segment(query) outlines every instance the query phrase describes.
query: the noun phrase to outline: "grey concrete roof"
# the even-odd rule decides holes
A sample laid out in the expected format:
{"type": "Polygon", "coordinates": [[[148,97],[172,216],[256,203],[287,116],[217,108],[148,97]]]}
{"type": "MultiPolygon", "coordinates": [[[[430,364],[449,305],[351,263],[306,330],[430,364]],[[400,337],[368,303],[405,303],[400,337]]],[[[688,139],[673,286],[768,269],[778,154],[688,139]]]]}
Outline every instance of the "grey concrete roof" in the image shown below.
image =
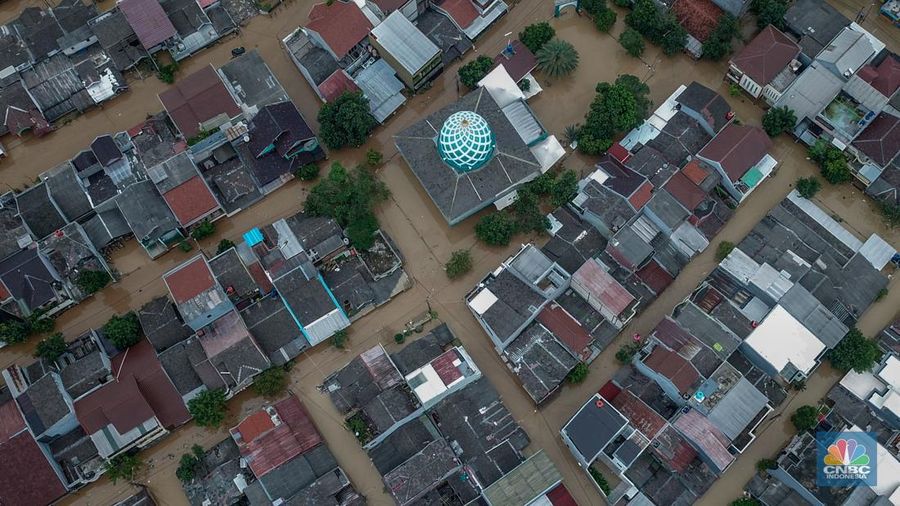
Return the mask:
{"type": "Polygon", "coordinates": [[[741,341],[729,330],[694,304],[689,302],[678,309],[678,315],[674,318],[678,325],[689,332],[715,351],[723,359],[728,357],[739,346],[741,341]]]}
{"type": "Polygon", "coordinates": [[[166,295],[154,299],[142,306],[137,313],[143,332],[158,353],[163,351],[174,345],[183,341],[192,335],[192,331],[183,322],[177,312],[174,304],[166,295]]]}
{"type": "Polygon", "coordinates": [[[236,302],[250,296],[258,290],[258,286],[250,275],[239,256],[236,248],[231,248],[226,251],[211,258],[208,262],[211,271],[216,279],[223,288],[229,297],[236,302]]]}
{"type": "Polygon", "coordinates": [[[223,78],[238,102],[249,108],[258,107],[290,100],[290,98],[257,50],[253,49],[245,54],[231,60],[218,69],[223,78]]]}
{"type": "Polygon", "coordinates": [[[623,226],[637,214],[627,200],[610,189],[593,180],[589,180],[581,192],[586,198],[580,206],[594,214],[611,230],[615,230],[623,226]]]}
{"type": "Polygon", "coordinates": [[[482,320],[491,328],[501,341],[505,342],[514,336],[515,332],[528,320],[534,316],[537,310],[545,301],[545,297],[539,294],[508,270],[504,269],[499,275],[488,280],[484,285],[498,298],[491,307],[481,315],[482,320]]]}
{"type": "Polygon", "coordinates": [[[48,261],[40,254],[36,248],[28,248],[14,254],[0,262],[0,278],[11,295],[32,311],[52,301],[56,296],[56,292],[52,285],[57,279],[54,273],[50,270],[48,261]]]}
{"type": "Polygon", "coordinates": [[[113,9],[90,21],[89,25],[92,31],[97,37],[99,44],[109,55],[118,70],[123,71],[134,66],[140,59],[149,58],[149,54],[138,44],[131,44],[138,40],[134,31],[119,9],[113,9]]]}
{"type": "Polygon", "coordinates": [[[421,31],[442,50],[442,59],[445,66],[460,58],[472,48],[473,43],[448,17],[430,8],[419,14],[416,20],[417,27],[421,31]]]}
{"type": "Polygon", "coordinates": [[[861,32],[845,27],[825,48],[815,59],[837,75],[842,76],[845,80],[855,73],[874,55],[875,51],[867,36],[861,32]]]}
{"type": "Polygon", "coordinates": [[[388,490],[397,502],[402,505],[411,504],[423,494],[437,486],[452,474],[459,468],[459,464],[454,455],[454,451],[441,438],[426,445],[408,460],[399,466],[384,475],[384,480],[388,490]]]}
{"type": "Polygon", "coordinates": [[[846,335],[849,330],[839,319],[824,307],[813,295],[799,284],[794,284],[778,302],[790,314],[799,321],[830,349],[834,347],[846,335]]]}
{"type": "Polygon", "coordinates": [[[397,147],[409,166],[444,217],[451,224],[457,223],[492,203],[510,189],[540,174],[540,166],[497,104],[483,88],[479,88],[395,136],[397,147]],[[492,129],[496,143],[493,158],[480,169],[461,174],[443,162],[434,141],[446,119],[452,114],[459,111],[471,111],[480,114],[492,129]]]}
{"type": "Polygon", "coordinates": [[[666,225],[673,230],[687,218],[690,214],[669,192],[664,189],[658,189],[650,200],[646,205],[647,209],[651,211],[666,225]]]}
{"type": "Polygon", "coordinates": [[[64,396],[61,382],[53,372],[45,375],[28,386],[25,392],[16,399],[25,418],[35,435],[40,435],[72,412],[64,396]]]}
{"type": "Polygon", "coordinates": [[[62,367],[60,371],[60,375],[66,390],[74,399],[84,394],[103,383],[107,380],[111,372],[101,350],[95,349],[87,354],[78,358],[73,362],[62,367]]]}
{"type": "Polygon", "coordinates": [[[151,181],[145,181],[131,185],[125,189],[116,199],[119,208],[132,229],[137,239],[142,242],[158,240],[162,236],[170,231],[178,228],[178,223],[171,211],[151,181]]]}
{"type": "Polygon", "coordinates": [[[9,201],[3,203],[3,207],[0,207],[0,259],[4,259],[13,253],[21,249],[18,241],[31,242],[30,234],[18,214],[15,201],[12,197],[12,193],[8,193],[9,201]]]}
{"type": "Polygon", "coordinates": [[[581,407],[562,429],[576,449],[587,462],[592,461],[594,457],[602,451],[629,422],[608,402],[597,394],[581,407]]]}
{"type": "Polygon", "coordinates": [[[684,107],[690,108],[706,119],[714,132],[718,132],[729,122],[728,114],[731,110],[731,106],[721,95],[709,88],[693,80],[687,87],[675,100],[684,107]]]}
{"type": "Polygon", "coordinates": [[[320,217],[310,216],[302,212],[300,212],[286,219],[288,225],[306,251],[314,251],[316,259],[324,258],[337,250],[345,247],[343,239],[343,231],[336,221],[329,217],[320,217]]]}
{"type": "Polygon", "coordinates": [[[632,266],[636,267],[641,265],[649,257],[653,254],[654,250],[652,246],[646,242],[635,232],[633,226],[621,228],[610,240],[609,243],[609,248],[615,248],[616,252],[627,262],[632,266]]]}
{"type": "Polygon", "coordinates": [[[57,43],[58,39],[63,36],[63,32],[51,11],[42,9],[38,7],[26,7],[11,24],[13,28],[25,43],[36,61],[44,60],[50,53],[60,49],[57,43]]]}
{"type": "Polygon", "coordinates": [[[656,187],[662,187],[665,182],[678,170],[679,166],[669,162],[661,152],[652,146],[645,146],[636,151],[625,163],[626,166],[645,176],[656,187]]]}
{"type": "Polygon", "coordinates": [[[708,133],[692,118],[682,111],[678,111],[669,120],[666,125],[656,137],[647,143],[647,146],[655,148],[667,161],[680,167],[684,165],[690,156],[696,155],[711,139],[708,133]]]}
{"type": "Polygon", "coordinates": [[[440,49],[430,40],[400,11],[394,11],[370,31],[370,35],[408,73],[414,75],[418,72],[436,56],[440,53],[440,49]]]}
{"type": "Polygon", "coordinates": [[[75,221],[87,214],[92,210],[91,204],[71,163],[67,161],[44,174],[48,190],[53,200],[68,221],[75,221]]]}
{"type": "Polygon", "coordinates": [[[205,385],[195,370],[193,366],[191,356],[187,351],[190,346],[187,341],[183,341],[170,347],[158,355],[163,368],[179,393],[184,396],[205,385]]]}
{"type": "Polygon", "coordinates": [[[446,346],[455,338],[445,322],[434,329],[427,334],[408,343],[398,352],[391,354],[391,358],[402,375],[407,375],[424,366],[441,354],[446,346]]]}
{"type": "Polygon", "coordinates": [[[264,352],[274,363],[283,362],[284,358],[277,360],[276,358],[280,350],[292,343],[297,344],[292,348],[293,356],[309,346],[298,326],[280,298],[274,297],[266,297],[240,311],[245,322],[251,334],[264,352]]]}
{"type": "Polygon", "coordinates": [[[339,68],[336,60],[329,52],[314,45],[306,34],[302,29],[298,29],[283,41],[286,50],[303,68],[309,75],[316,87],[324,81],[339,68]]]}
{"type": "Polygon", "coordinates": [[[506,347],[504,354],[509,361],[512,369],[519,379],[526,391],[537,404],[541,403],[561,385],[567,375],[579,361],[546,327],[534,321],[521,334],[506,347]]]}
{"type": "Polygon", "coordinates": [[[60,229],[66,224],[66,220],[57,207],[51,200],[46,183],[42,182],[16,195],[16,200],[21,218],[37,239],[41,239],[60,229]]]}
{"type": "Polygon", "coordinates": [[[202,172],[208,185],[222,206],[228,214],[251,206],[262,198],[262,194],[253,177],[251,168],[236,152],[234,157],[216,164],[210,168],[203,168],[202,172]]]}
{"type": "Polygon", "coordinates": [[[813,118],[837,95],[842,85],[840,79],[817,62],[813,62],[792,84],[782,95],[776,103],[776,107],[787,107],[794,111],[798,122],[805,118],[813,118]]]}
{"type": "Polygon", "coordinates": [[[562,477],[547,454],[542,450],[540,450],[502,478],[485,489],[483,493],[492,506],[518,506],[529,503],[560,482],[562,477]]]}
{"type": "Polygon", "coordinates": [[[72,61],[63,53],[58,53],[51,58],[44,60],[22,73],[22,79],[33,98],[40,108],[47,120],[52,122],[73,111],[83,111],[93,106],[94,101],[87,91],[83,79],[78,75],[72,61]]]}
{"type": "Polygon", "coordinates": [[[742,376],[738,381],[718,403],[708,415],[709,420],[728,437],[733,440],[738,437],[768,404],[768,398],[742,376]]]}
{"type": "Polygon", "coordinates": [[[322,282],[317,278],[307,279],[300,269],[295,270],[277,279],[274,283],[283,298],[301,324],[309,325],[337,308],[322,282]]]}
{"type": "Polygon", "coordinates": [[[791,5],[784,17],[787,28],[800,38],[800,44],[804,53],[811,58],[815,57],[843,28],[850,24],[850,20],[844,16],[828,3],[817,0],[798,0],[791,5]]]}
{"type": "Polygon", "coordinates": [[[164,194],[177,187],[193,177],[199,175],[197,169],[192,159],[186,150],[153,167],[147,167],[147,173],[154,182],[161,193],[164,194]]]}
{"type": "Polygon", "coordinates": [[[597,230],[574,216],[568,208],[562,207],[552,213],[552,217],[563,225],[542,248],[542,252],[568,272],[575,272],[586,260],[605,248],[607,242],[597,230]]]}

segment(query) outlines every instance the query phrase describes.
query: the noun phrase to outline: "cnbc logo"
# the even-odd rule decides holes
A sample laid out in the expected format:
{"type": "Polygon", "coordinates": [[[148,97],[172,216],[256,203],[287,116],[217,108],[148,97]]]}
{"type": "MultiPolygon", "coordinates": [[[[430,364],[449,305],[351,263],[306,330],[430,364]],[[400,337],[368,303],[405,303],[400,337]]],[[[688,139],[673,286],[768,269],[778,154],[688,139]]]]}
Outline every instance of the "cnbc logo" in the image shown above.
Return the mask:
{"type": "Polygon", "coordinates": [[[877,445],[874,439],[869,433],[861,432],[820,432],[816,435],[819,454],[817,481],[818,486],[835,487],[842,487],[862,485],[875,485],[876,481],[877,445]]]}

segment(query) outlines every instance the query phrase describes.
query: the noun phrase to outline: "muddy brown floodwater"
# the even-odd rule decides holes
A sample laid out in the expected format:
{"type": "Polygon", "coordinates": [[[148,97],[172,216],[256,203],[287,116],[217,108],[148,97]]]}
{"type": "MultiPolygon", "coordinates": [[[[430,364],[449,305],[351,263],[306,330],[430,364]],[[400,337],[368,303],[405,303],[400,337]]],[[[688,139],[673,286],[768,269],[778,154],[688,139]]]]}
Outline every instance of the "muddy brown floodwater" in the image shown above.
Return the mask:
{"type": "MultiPolygon", "coordinates": [[[[591,365],[591,373],[583,385],[565,387],[557,397],[538,411],[493,350],[489,341],[462,300],[469,289],[518,247],[486,248],[476,242],[472,231],[476,218],[450,229],[397,154],[390,137],[413,121],[457,99],[456,64],[439,76],[432,87],[416,96],[363,147],[331,154],[331,159],[350,165],[360,161],[365,150],[373,146],[385,154],[386,164],[378,173],[392,191],[391,199],[378,213],[383,227],[398,244],[414,287],[355,323],[349,331],[350,345],[345,352],[322,346],[298,359],[290,374],[291,389],[302,398],[341,466],[347,471],[355,486],[375,505],[392,505],[378,474],[325,395],[316,389],[324,377],[369,347],[381,342],[390,352],[398,348],[391,338],[405,323],[431,306],[449,324],[534,442],[527,451],[544,448],[562,472],[565,482],[580,505],[605,504],[586,475],[580,470],[557,435],[560,428],[588,396],[609,380],[618,366],[613,357],[617,341],[591,365]],[[443,273],[443,264],[456,249],[471,249],[475,265],[471,273],[451,283],[443,273]]],[[[722,79],[726,67],[722,63],[696,62],[684,56],[665,57],[652,45],[641,60],[628,57],[614,38],[623,30],[623,11],[611,36],[597,31],[591,22],[568,11],[559,19],[552,19],[552,3],[546,0],[521,0],[477,45],[466,61],[481,53],[492,57],[505,45],[507,32],[516,33],[534,21],[550,20],[560,37],[574,43],[582,58],[575,75],[553,83],[538,75],[545,92],[530,102],[547,129],[561,137],[566,126],[581,121],[597,82],[614,80],[621,73],[631,73],[648,82],[654,102],[659,103],[681,84],[697,80],[723,94],[744,123],[758,124],[761,112],[747,97],[730,97],[722,79]]],[[[128,93],[66,125],[45,138],[6,142],[11,155],[0,164],[1,182],[16,188],[34,180],[40,172],[71,157],[98,135],[128,128],[161,109],[156,96],[166,85],[152,78],[132,83],[128,93]]],[[[313,0],[292,0],[268,17],[258,16],[232,38],[189,59],[182,67],[182,75],[208,64],[218,66],[229,59],[232,46],[258,49],[307,119],[314,123],[320,103],[279,45],[281,38],[305,21],[313,0]]],[[[69,338],[104,323],[111,315],[133,309],[166,291],[160,276],[190,256],[177,250],[151,262],[134,240],[113,254],[113,263],[122,275],[121,281],[59,317],[58,328],[69,338]]],[[[754,472],[757,459],[775,454],[792,434],[782,413],[821,398],[839,377],[825,365],[808,381],[806,390],[795,395],[764,426],[759,437],[702,499],[702,504],[723,505],[735,498],[754,472]]],[[[742,205],[715,241],[739,242],[790,189],[797,177],[814,173],[802,147],[783,137],[776,140],[773,154],[781,162],[775,174],[742,205]]],[[[189,424],[140,454],[147,464],[138,481],[148,486],[161,505],[183,505],[187,501],[174,474],[178,458],[194,444],[209,446],[228,436],[226,430],[211,431],[189,424]]],[[[248,228],[290,215],[300,208],[309,186],[294,181],[243,213],[217,222],[217,234],[199,246],[210,252],[221,238],[238,239],[248,228]]],[[[692,261],[669,288],[620,334],[647,333],[714,268],[713,246],[692,261]]],[[[900,233],[886,231],[859,190],[846,186],[824,189],[816,199],[862,237],[876,231],[897,247],[900,233]]],[[[64,504],[107,505],[131,494],[134,486],[103,479],[65,498],[64,504]]],[[[897,316],[900,294],[895,276],[888,296],[873,306],[861,319],[860,328],[870,336],[897,316]]],[[[230,401],[227,428],[264,402],[247,391],[230,401]]],[[[30,361],[35,340],[0,350],[0,366],[30,361]]],[[[25,6],[41,2],[6,2],[0,6],[0,21],[11,19],[25,6]]],[[[570,154],[563,165],[584,173],[594,162],[589,158],[570,154]]],[[[519,242],[545,242],[544,238],[519,237],[519,242]]]]}

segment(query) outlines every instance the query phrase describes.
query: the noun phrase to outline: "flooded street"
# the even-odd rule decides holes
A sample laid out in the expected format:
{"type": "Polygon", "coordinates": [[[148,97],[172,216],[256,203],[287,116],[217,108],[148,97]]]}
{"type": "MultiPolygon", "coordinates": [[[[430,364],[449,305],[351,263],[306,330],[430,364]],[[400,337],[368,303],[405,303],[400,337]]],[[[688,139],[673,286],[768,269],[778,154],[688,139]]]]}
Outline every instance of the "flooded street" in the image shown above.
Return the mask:
{"type": "MultiPolygon", "coordinates": [[[[477,281],[530,238],[522,236],[507,248],[487,248],[476,242],[473,232],[476,217],[450,229],[397,153],[391,137],[412,122],[458,98],[456,64],[439,76],[433,86],[414,97],[363,148],[331,153],[331,160],[351,165],[359,161],[370,146],[384,152],[386,164],[378,173],[393,193],[379,213],[380,222],[399,247],[414,287],[352,325],[349,331],[350,344],[344,352],[323,345],[297,360],[290,374],[291,388],[304,402],[340,465],[345,469],[357,489],[374,505],[393,505],[376,470],[326,396],[316,390],[323,378],[364,350],[380,342],[391,352],[398,347],[391,337],[411,319],[431,307],[448,323],[532,440],[529,453],[543,447],[563,474],[566,485],[580,505],[605,504],[586,475],[580,470],[559,437],[558,430],[588,396],[610,379],[619,366],[614,359],[617,341],[592,364],[589,378],[578,387],[567,386],[539,412],[491,347],[491,343],[464,304],[463,297],[477,281]],[[471,249],[475,267],[466,277],[450,282],[442,269],[453,250],[471,249]]],[[[552,3],[547,0],[522,0],[476,44],[477,50],[467,55],[467,62],[479,54],[493,56],[507,44],[506,32],[518,33],[526,24],[549,19],[560,37],[574,43],[582,58],[576,74],[554,83],[537,76],[545,91],[529,103],[548,130],[561,137],[566,126],[582,121],[598,82],[614,80],[621,73],[631,73],[645,80],[657,105],[681,84],[696,80],[720,92],[732,105],[740,121],[759,125],[761,110],[746,97],[731,97],[723,80],[726,64],[692,60],[686,56],[666,57],[649,44],[642,61],[628,56],[614,39],[623,28],[624,11],[611,35],[598,32],[590,21],[567,10],[561,19],[552,19],[552,3]]],[[[130,91],[41,139],[3,140],[11,155],[0,163],[0,179],[14,189],[32,182],[39,173],[73,156],[100,134],[126,129],[161,109],[156,95],[167,86],[154,77],[130,83],[130,91]]],[[[674,283],[619,335],[646,334],[715,267],[714,245],[722,240],[738,243],[772,207],[786,196],[797,177],[816,173],[803,147],[785,136],[776,140],[772,155],[780,162],[777,172],[742,205],[709,248],[685,268],[674,283]]],[[[193,254],[175,250],[152,262],[133,239],[113,254],[112,261],[122,280],[58,318],[57,328],[70,339],[89,328],[101,326],[113,314],[135,309],[166,290],[160,276],[193,254]]],[[[281,47],[279,40],[305,21],[313,0],[294,0],[276,10],[274,16],[253,18],[240,34],[183,62],[181,76],[210,63],[217,67],[229,59],[231,47],[257,48],[311,124],[321,104],[281,47]]],[[[226,437],[228,428],[263,402],[248,390],[229,402],[230,413],[224,429],[212,431],[189,424],[140,454],[147,465],[139,478],[163,505],[185,505],[186,499],[174,473],[180,456],[196,443],[208,447],[226,437]]],[[[811,404],[823,396],[839,377],[825,365],[761,427],[759,437],[704,497],[701,504],[723,505],[735,498],[754,472],[757,459],[774,456],[793,433],[788,416],[798,405],[811,404]]],[[[222,238],[237,240],[245,230],[296,213],[303,201],[309,184],[294,181],[237,216],[217,222],[216,234],[199,245],[211,253],[222,238]]],[[[815,199],[863,238],[876,231],[895,246],[900,245],[900,231],[887,231],[860,191],[848,185],[836,188],[826,187],[815,199]]],[[[108,505],[133,493],[133,486],[120,482],[115,485],[104,479],[63,499],[63,504],[108,505]]],[[[889,294],[861,318],[860,329],[870,337],[897,316],[900,300],[898,276],[892,277],[889,294]]],[[[36,341],[0,349],[0,366],[29,362],[36,341]]],[[[570,154],[563,166],[585,173],[593,165],[591,158],[570,154]]],[[[13,17],[23,6],[39,2],[6,2],[0,10],[3,22],[13,17]]],[[[885,36],[884,41],[896,51],[897,45],[885,36]]],[[[874,13],[863,24],[873,23],[874,13]]]]}

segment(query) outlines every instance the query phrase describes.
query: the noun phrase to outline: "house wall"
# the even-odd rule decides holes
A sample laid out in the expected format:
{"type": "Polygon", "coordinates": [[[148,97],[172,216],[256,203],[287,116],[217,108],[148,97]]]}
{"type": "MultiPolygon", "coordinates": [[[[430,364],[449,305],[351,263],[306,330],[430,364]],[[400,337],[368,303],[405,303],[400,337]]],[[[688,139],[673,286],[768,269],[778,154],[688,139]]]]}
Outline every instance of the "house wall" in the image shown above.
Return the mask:
{"type": "Polygon", "coordinates": [[[762,93],[768,105],[772,106],[782,97],[782,93],[777,90],[770,85],[766,85],[763,90],[762,93]]]}
{"type": "Polygon", "coordinates": [[[748,345],[747,346],[746,341],[740,344],[739,349],[749,361],[772,378],[778,378],[780,371],[776,370],[774,366],[756,352],[757,351],[748,345]]]}
{"type": "Polygon", "coordinates": [[[754,81],[748,76],[745,73],[740,79],[739,84],[742,88],[755,98],[759,97],[762,91],[762,86],[754,81]]]}
{"type": "Polygon", "coordinates": [[[728,192],[730,196],[738,202],[742,201],[745,195],[739,190],[737,188],[720,163],[703,157],[698,155],[698,158],[718,172],[721,177],[720,185],[728,192]]]}
{"type": "Polygon", "coordinates": [[[682,398],[678,389],[670,379],[659,373],[648,366],[642,361],[635,359],[632,363],[637,370],[642,374],[657,383],[667,396],[668,397],[679,406],[684,406],[687,402],[682,398]]]}

